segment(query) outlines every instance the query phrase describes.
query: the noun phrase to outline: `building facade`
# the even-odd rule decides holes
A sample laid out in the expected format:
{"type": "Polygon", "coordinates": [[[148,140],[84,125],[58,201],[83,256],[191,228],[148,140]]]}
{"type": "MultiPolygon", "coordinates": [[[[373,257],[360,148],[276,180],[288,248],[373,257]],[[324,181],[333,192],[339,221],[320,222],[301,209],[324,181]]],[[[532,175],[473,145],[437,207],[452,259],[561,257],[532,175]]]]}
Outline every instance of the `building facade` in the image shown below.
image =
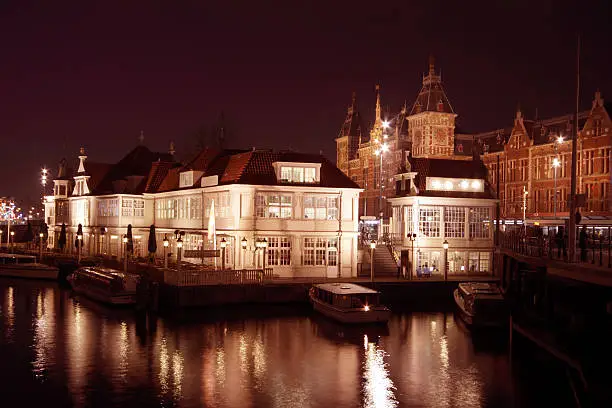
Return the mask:
{"type": "Polygon", "coordinates": [[[158,257],[163,255],[163,238],[169,239],[168,251],[176,259],[178,237],[182,242],[181,257],[183,261],[221,266],[221,258],[201,258],[202,250],[220,249],[223,241],[226,267],[240,269],[270,267],[276,275],[286,277],[311,276],[347,277],[356,276],[358,228],[359,187],[322,156],[284,152],[204,149],[187,165],[176,164],[171,155],[150,152],[145,146],[138,146],[116,165],[105,165],[87,162],[84,150],[80,152],[78,170],[72,174],[63,163],[54,184],[54,195],[46,197],[46,217],[50,228],[49,245],[56,246],[63,222],[67,227],[67,246],[73,250],[78,224],[83,228],[83,252],[121,258],[126,251],[122,239],[131,224],[133,232],[134,256],[146,257],[150,226],[155,226],[158,257]],[[256,241],[266,239],[266,250],[256,247],[256,241]]]}
{"type": "MultiPolygon", "coordinates": [[[[571,158],[574,118],[571,114],[549,119],[527,120],[518,109],[512,127],[473,135],[483,153],[482,157],[489,171],[489,181],[496,189],[499,184],[500,209],[502,218],[546,225],[562,225],[569,216],[569,201],[571,174],[571,158]]],[[[576,193],[585,195],[578,208],[585,221],[601,222],[609,219],[612,214],[610,199],[610,166],[612,142],[612,122],[610,118],[610,106],[605,104],[601,94],[596,92],[591,109],[578,114],[577,166],[576,193]]]]}
{"type": "Polygon", "coordinates": [[[495,215],[495,195],[488,181],[487,170],[478,154],[472,151],[472,143],[464,145],[464,140],[472,142],[472,138],[457,132],[455,121],[457,116],[444,90],[441,77],[430,60],[428,73],[422,77],[422,87],[411,106],[404,105],[397,115],[382,114],[380,88],[376,86],[376,102],[374,123],[367,136],[354,96],[336,141],[337,145],[337,166],[363,189],[360,199],[364,226],[374,218],[383,219],[386,224],[382,238],[388,233],[395,254],[408,254],[403,263],[407,267],[403,274],[420,277],[448,273],[453,274],[490,273],[492,268],[492,254],[494,249],[493,222],[495,215]]]}

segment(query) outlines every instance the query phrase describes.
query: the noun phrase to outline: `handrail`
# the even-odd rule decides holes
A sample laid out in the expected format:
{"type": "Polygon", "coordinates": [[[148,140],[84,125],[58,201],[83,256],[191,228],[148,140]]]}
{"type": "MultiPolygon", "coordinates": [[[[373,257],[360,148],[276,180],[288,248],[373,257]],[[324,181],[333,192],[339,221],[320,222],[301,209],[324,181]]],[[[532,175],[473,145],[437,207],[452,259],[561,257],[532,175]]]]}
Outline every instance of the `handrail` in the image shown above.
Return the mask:
{"type": "Polygon", "coordinates": [[[164,271],[164,283],[174,286],[197,286],[220,285],[249,284],[262,284],[273,279],[273,268],[257,269],[227,270],[217,270],[183,267],[180,269],[168,269],[164,271]]]}

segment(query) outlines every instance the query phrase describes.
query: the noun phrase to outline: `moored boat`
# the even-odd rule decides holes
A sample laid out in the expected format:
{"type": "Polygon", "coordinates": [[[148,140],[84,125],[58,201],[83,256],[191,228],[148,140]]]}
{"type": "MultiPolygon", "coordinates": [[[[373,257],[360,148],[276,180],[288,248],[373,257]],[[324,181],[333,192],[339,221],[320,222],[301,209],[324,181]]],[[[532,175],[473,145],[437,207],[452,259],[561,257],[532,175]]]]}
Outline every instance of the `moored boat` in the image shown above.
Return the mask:
{"type": "Polygon", "coordinates": [[[507,309],[502,295],[499,286],[493,283],[460,283],[454,293],[454,299],[457,306],[457,310],[459,315],[466,324],[471,327],[501,327],[505,324],[507,315],[507,309]]]}
{"type": "Polygon", "coordinates": [[[76,293],[81,294],[92,299],[105,303],[115,305],[130,305],[136,303],[136,299],[137,287],[139,279],[138,275],[127,273],[109,268],[99,267],[83,267],[78,269],[68,277],[68,281],[76,293]]]}
{"type": "Polygon", "coordinates": [[[58,268],[40,263],[37,262],[35,256],[14,254],[0,254],[0,276],[14,277],[36,279],[48,279],[57,280],[59,272],[58,268]]]}
{"type": "Polygon", "coordinates": [[[390,319],[391,312],[388,308],[379,303],[380,292],[366,287],[350,283],[326,283],[314,285],[309,292],[310,299],[315,310],[332,319],[345,323],[367,323],[386,322],[390,319]]]}

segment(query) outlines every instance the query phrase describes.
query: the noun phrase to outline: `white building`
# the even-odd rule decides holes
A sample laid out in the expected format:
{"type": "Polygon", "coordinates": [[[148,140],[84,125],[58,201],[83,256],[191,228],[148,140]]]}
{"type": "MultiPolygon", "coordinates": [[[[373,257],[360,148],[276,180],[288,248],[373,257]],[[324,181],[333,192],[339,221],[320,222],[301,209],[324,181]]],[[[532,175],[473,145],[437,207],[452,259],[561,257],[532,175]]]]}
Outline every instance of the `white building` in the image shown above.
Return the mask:
{"type": "Polygon", "coordinates": [[[404,171],[396,175],[396,197],[390,199],[393,215],[391,223],[391,233],[394,240],[396,250],[403,250],[413,276],[420,276],[424,274],[443,275],[446,262],[448,269],[447,274],[491,273],[494,248],[494,225],[496,200],[493,192],[487,182],[486,169],[480,160],[417,158],[409,157],[406,161],[404,171]],[[447,246],[447,259],[445,260],[445,242],[447,246]]]}
{"type": "Polygon", "coordinates": [[[274,269],[274,274],[284,277],[315,276],[357,276],[358,208],[359,187],[322,156],[289,152],[273,152],[265,150],[239,151],[204,149],[192,162],[183,166],[174,162],[171,154],[153,153],[141,144],[115,165],[88,162],[84,149],[80,151],[78,169],[72,176],[64,163],[54,183],[54,195],[46,197],[46,220],[50,227],[49,245],[56,247],[63,222],[67,227],[67,248],[74,251],[77,226],[82,224],[84,236],[83,252],[123,257],[122,237],[126,234],[128,225],[132,224],[135,256],[146,257],[150,226],[155,225],[158,256],[162,256],[164,236],[170,240],[169,252],[176,256],[178,236],[183,241],[182,260],[196,263],[212,263],[214,259],[200,258],[199,250],[220,248],[222,239],[226,244],[225,263],[230,268],[261,268],[264,262],[263,251],[254,247],[257,240],[267,240],[265,264],[274,269]],[[214,201],[215,236],[208,231],[214,201]],[[246,240],[246,249],[241,243],[246,240]]]}

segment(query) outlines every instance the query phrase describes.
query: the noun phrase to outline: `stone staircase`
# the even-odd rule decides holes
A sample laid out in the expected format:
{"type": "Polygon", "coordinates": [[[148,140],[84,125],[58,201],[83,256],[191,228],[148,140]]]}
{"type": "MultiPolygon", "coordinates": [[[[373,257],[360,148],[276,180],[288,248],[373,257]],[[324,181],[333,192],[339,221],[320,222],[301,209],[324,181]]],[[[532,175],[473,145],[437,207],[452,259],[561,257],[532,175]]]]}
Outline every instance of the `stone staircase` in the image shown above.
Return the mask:
{"type": "MultiPolygon", "coordinates": [[[[382,278],[386,277],[388,278],[392,277],[393,278],[397,277],[398,269],[398,265],[389,247],[385,245],[379,245],[374,251],[374,274],[375,278],[382,278]]],[[[362,269],[359,275],[363,277],[370,276],[371,254],[370,250],[367,250],[364,254],[364,260],[362,269]]]]}

